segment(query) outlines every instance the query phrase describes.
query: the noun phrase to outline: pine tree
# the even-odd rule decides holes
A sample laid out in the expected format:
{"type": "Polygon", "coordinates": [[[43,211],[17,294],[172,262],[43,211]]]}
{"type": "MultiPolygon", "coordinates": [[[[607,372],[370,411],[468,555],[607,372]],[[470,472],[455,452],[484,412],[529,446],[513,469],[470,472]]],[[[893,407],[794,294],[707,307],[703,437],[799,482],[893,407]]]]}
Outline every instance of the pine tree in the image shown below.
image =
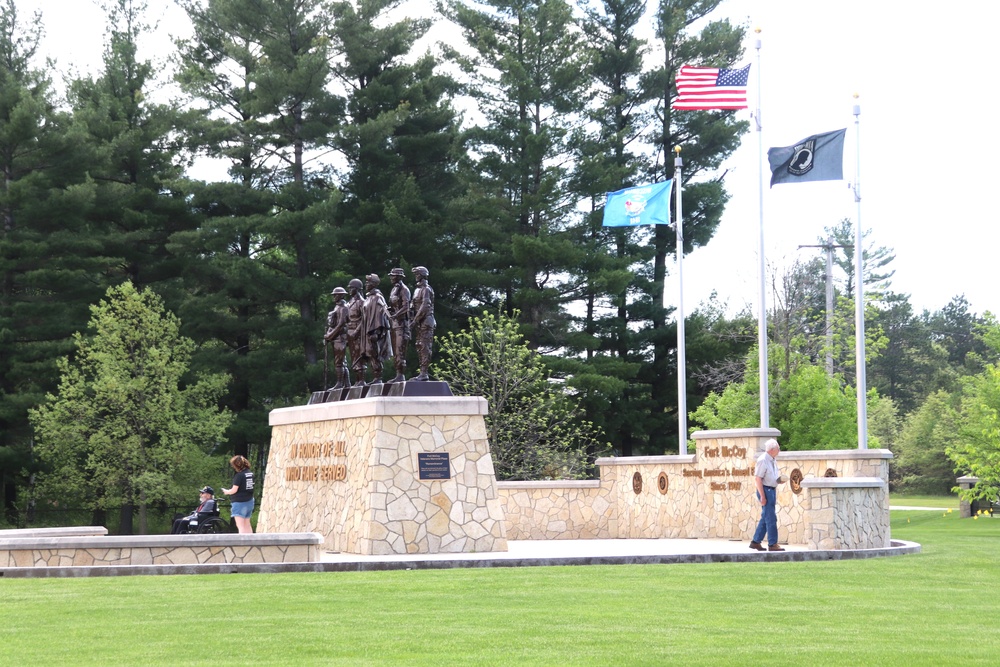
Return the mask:
{"type": "MultiPolygon", "coordinates": [[[[240,205],[240,216],[254,215],[252,227],[239,220],[224,233],[237,232],[229,241],[252,249],[256,262],[267,269],[264,288],[280,319],[270,329],[280,349],[299,349],[290,378],[296,386],[293,396],[282,396],[280,400],[295,400],[318,388],[317,341],[322,319],[318,304],[336,256],[336,238],[331,221],[339,196],[332,188],[327,166],[321,161],[341,113],[339,103],[329,90],[329,39],[325,32],[330,20],[325,3],[318,0],[192,0],[183,4],[195,26],[196,36],[182,45],[182,67],[179,75],[181,83],[204,103],[209,117],[201,124],[203,135],[194,142],[199,150],[235,161],[230,172],[242,186],[268,192],[269,198],[250,195],[240,205]],[[229,125],[218,122],[217,112],[229,113],[229,125]],[[266,211],[253,213],[267,201],[266,211]]],[[[239,191],[217,191],[230,207],[240,199],[239,191]]],[[[213,192],[207,192],[202,204],[211,207],[213,192]]]]}
{"type": "Polygon", "coordinates": [[[261,37],[254,28],[257,6],[244,0],[184,1],[183,5],[194,27],[192,38],[178,42],[177,80],[200,114],[196,122],[186,125],[186,141],[192,152],[229,163],[230,183],[187,183],[192,210],[200,222],[197,229],[172,235],[172,243],[178,252],[193,258],[185,280],[189,297],[180,309],[187,331],[198,340],[213,342],[194,358],[195,365],[229,374],[234,379],[224,402],[237,415],[228,435],[233,452],[246,456],[262,451],[269,439],[268,410],[299,397],[304,390],[298,340],[289,345],[287,328],[280,316],[282,299],[272,287],[280,278],[266,260],[275,243],[267,236],[267,224],[275,204],[275,164],[263,139],[261,126],[268,114],[257,98],[255,78],[261,66],[261,37]]]}
{"type": "MultiPolygon", "coordinates": [[[[864,230],[863,235],[863,286],[866,294],[877,299],[891,288],[891,279],[895,271],[887,268],[895,257],[892,250],[884,246],[875,247],[871,238],[871,230],[864,230]]],[[[825,228],[826,237],[818,240],[822,244],[832,240],[835,250],[833,261],[835,265],[841,269],[843,276],[843,295],[854,298],[855,288],[855,259],[856,229],[854,223],[848,219],[843,219],[835,226],[825,228]]]]}
{"type": "MultiPolygon", "coordinates": [[[[729,197],[722,180],[714,175],[724,160],[734,152],[750,124],[736,119],[734,111],[672,111],[670,106],[676,96],[675,75],[681,66],[687,64],[724,67],[738,65],[743,55],[744,28],[731,25],[728,20],[710,21],[708,16],[721,5],[721,0],[661,0],[657,10],[656,48],[663,65],[647,72],[646,85],[657,94],[655,126],[651,138],[658,155],[650,179],[660,181],[673,176],[674,147],[682,147],[683,169],[683,234],[685,254],[707,243],[714,235],[729,197]]],[[[652,279],[635,305],[633,322],[644,322],[644,339],[637,347],[651,350],[650,362],[643,365],[638,381],[650,386],[651,412],[657,424],[649,431],[648,453],[676,451],[676,368],[672,363],[676,345],[676,324],[667,324],[668,309],[663,307],[663,286],[667,271],[667,259],[675,253],[676,235],[668,226],[657,226],[652,234],[653,258],[652,279]]]]}
{"type": "Polygon", "coordinates": [[[57,380],[56,359],[69,350],[71,333],[87,323],[87,304],[98,298],[103,288],[95,277],[101,266],[101,250],[92,242],[85,215],[93,207],[94,189],[83,170],[94,159],[66,114],[58,112],[47,71],[33,66],[41,33],[38,14],[22,23],[14,0],[2,0],[0,7],[0,203],[0,423],[0,479],[5,513],[13,521],[19,486],[26,482],[21,473],[33,469],[27,410],[53,388],[57,380]]]}
{"type": "MultiPolygon", "coordinates": [[[[418,56],[413,53],[416,42],[426,35],[431,23],[425,19],[392,19],[400,0],[362,0],[356,3],[338,2],[332,5],[333,76],[340,86],[347,115],[334,143],[347,164],[341,188],[344,196],[335,216],[344,253],[338,271],[345,280],[374,272],[383,276],[393,267],[425,266],[430,272],[441,303],[452,303],[455,292],[453,273],[459,269],[454,226],[446,214],[448,203],[458,195],[458,182],[455,174],[459,119],[449,101],[456,88],[454,80],[438,72],[438,61],[429,53],[418,56]]],[[[443,330],[449,329],[450,311],[442,308],[438,325],[443,330]]]]}
{"type": "Polygon", "coordinates": [[[570,321],[562,305],[571,297],[561,279],[569,268],[581,265],[584,252],[566,232],[573,221],[574,196],[568,187],[572,129],[580,122],[585,96],[587,50],[570,6],[562,0],[495,0],[469,4],[457,1],[446,4],[446,15],[460,30],[472,54],[449,50],[449,55],[461,68],[467,88],[484,120],[466,133],[467,148],[473,158],[467,166],[468,195],[456,214],[461,217],[468,270],[475,271],[476,290],[469,299],[493,305],[504,304],[508,315],[518,309],[530,343],[544,350],[563,345],[570,321]]]}
{"type": "Polygon", "coordinates": [[[318,0],[247,0],[249,31],[259,43],[260,57],[253,78],[255,86],[252,104],[259,116],[260,141],[276,162],[269,187],[275,191],[273,211],[265,220],[262,230],[269,248],[260,259],[272,268],[272,289],[295,313],[284,322],[288,336],[297,341],[303,354],[302,396],[319,388],[321,380],[317,360],[317,341],[326,310],[321,311],[318,299],[329,291],[323,279],[332,272],[337,255],[329,250],[338,246],[332,221],[340,195],[333,190],[320,155],[328,149],[331,134],[339,123],[340,104],[328,89],[330,74],[330,42],[325,30],[330,21],[325,3],[318,0]]]}
{"type": "Polygon", "coordinates": [[[95,204],[91,215],[92,241],[100,244],[106,263],[103,279],[106,285],[128,280],[139,286],[156,285],[161,294],[168,294],[184,271],[183,260],[167,251],[169,235],[194,226],[176,182],[181,174],[180,148],[175,139],[175,130],[181,119],[173,104],[150,101],[157,86],[154,63],[138,58],[140,40],[152,31],[145,21],[146,3],[140,0],[112,0],[105,5],[108,25],[102,72],[96,79],[81,79],[72,83],[69,93],[75,120],[86,134],[96,156],[87,169],[97,186],[95,204]]]}
{"type": "Polygon", "coordinates": [[[632,455],[634,441],[644,442],[649,406],[648,388],[637,385],[636,377],[645,358],[628,323],[635,292],[648,284],[651,258],[648,228],[603,228],[602,222],[605,193],[638,184],[649,169],[646,147],[640,139],[649,130],[651,93],[642,85],[643,59],[649,49],[645,41],[635,35],[644,18],[645,3],[638,0],[606,0],[586,6],[582,27],[592,54],[589,73],[592,91],[586,113],[589,123],[574,134],[576,168],[570,186],[584,202],[589,202],[589,211],[574,228],[575,243],[585,250],[581,264],[570,273],[578,277],[574,290],[584,313],[566,343],[567,359],[552,365],[570,377],[568,383],[580,392],[579,398],[592,419],[609,433],[622,455],[632,455]]]}

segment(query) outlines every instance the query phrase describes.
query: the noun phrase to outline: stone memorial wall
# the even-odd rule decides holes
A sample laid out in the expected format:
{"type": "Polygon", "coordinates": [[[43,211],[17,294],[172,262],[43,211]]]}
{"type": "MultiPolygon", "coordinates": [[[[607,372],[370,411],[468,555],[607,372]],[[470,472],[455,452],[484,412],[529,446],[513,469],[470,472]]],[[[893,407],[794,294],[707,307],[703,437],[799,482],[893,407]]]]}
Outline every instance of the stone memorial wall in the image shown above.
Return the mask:
{"type": "MultiPolygon", "coordinates": [[[[499,482],[498,488],[507,519],[508,539],[665,538],[703,538],[748,539],[761,515],[753,478],[755,463],[767,439],[781,435],[773,428],[695,432],[695,452],[684,456],[599,458],[600,482],[499,482]]],[[[823,544],[852,545],[822,548],[863,548],[888,546],[888,462],[892,455],[888,450],[849,450],[781,452],[778,457],[779,471],[790,479],[778,487],[778,521],[781,542],[808,544],[807,527],[830,520],[823,544]],[[828,490],[807,484],[805,480],[854,477],[879,480],[883,486],[870,486],[862,493],[838,492],[835,504],[828,490]],[[807,515],[814,507],[822,511],[817,517],[807,515]],[[859,521],[869,526],[860,529],[859,521]]]]}
{"type": "MultiPolygon", "coordinates": [[[[258,528],[262,532],[318,531],[327,550],[370,555],[421,553],[506,551],[506,539],[527,540],[645,538],[706,538],[748,540],[760,516],[753,475],[756,460],[768,438],[781,436],[774,428],[695,432],[693,452],[682,456],[599,458],[600,479],[575,481],[496,482],[485,433],[486,401],[480,397],[379,397],[282,409],[271,413],[272,437],[258,528]]],[[[880,548],[889,546],[888,503],[888,450],[850,450],[780,452],[777,466],[789,480],[778,487],[779,541],[823,548],[880,548]]]]}

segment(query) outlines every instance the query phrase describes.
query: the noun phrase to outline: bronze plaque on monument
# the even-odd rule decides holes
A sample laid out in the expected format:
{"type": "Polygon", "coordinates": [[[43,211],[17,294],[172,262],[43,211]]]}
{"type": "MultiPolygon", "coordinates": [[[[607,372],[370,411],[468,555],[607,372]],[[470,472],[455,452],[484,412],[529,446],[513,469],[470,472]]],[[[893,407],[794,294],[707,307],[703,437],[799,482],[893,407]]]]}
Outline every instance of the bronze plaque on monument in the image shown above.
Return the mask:
{"type": "Polygon", "coordinates": [[[418,478],[421,480],[445,480],[451,478],[450,471],[450,458],[448,452],[422,452],[417,454],[418,460],[418,478]]]}

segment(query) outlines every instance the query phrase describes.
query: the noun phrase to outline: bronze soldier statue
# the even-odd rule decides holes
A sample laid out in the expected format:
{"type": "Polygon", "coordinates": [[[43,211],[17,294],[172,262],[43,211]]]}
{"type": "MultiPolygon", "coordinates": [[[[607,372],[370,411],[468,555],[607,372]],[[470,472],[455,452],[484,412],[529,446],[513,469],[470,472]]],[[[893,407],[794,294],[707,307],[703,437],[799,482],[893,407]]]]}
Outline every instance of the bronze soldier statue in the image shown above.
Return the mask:
{"type": "Polygon", "coordinates": [[[405,274],[402,268],[393,268],[389,275],[393,286],[389,296],[389,313],[392,330],[392,345],[396,375],[390,382],[400,382],[405,381],[406,353],[410,336],[410,291],[403,281],[405,274]]]}
{"type": "Polygon", "coordinates": [[[429,381],[429,367],[431,362],[433,335],[436,324],[434,316],[434,293],[428,282],[429,272],[424,266],[417,266],[412,269],[416,282],[411,303],[413,335],[415,346],[418,356],[420,372],[413,380],[418,381],[429,381]]]}
{"type": "Polygon", "coordinates": [[[390,324],[388,306],[378,287],[380,280],[376,274],[369,274],[366,278],[366,296],[362,309],[362,359],[372,366],[373,378],[370,384],[380,384],[382,380],[383,363],[392,356],[392,349],[390,337],[390,324]]]}
{"type": "Polygon", "coordinates": [[[331,293],[334,300],[334,305],[327,318],[327,327],[324,339],[326,345],[332,344],[334,352],[334,365],[337,381],[332,389],[341,389],[350,385],[350,378],[346,358],[347,339],[348,309],[347,304],[343,302],[347,292],[343,287],[336,287],[331,293]]]}
{"type": "Polygon", "coordinates": [[[356,379],[355,386],[363,386],[365,377],[365,365],[363,356],[362,329],[362,313],[364,302],[360,294],[363,285],[359,279],[352,279],[348,285],[350,296],[347,306],[348,312],[347,335],[347,343],[351,358],[351,367],[356,379]]]}

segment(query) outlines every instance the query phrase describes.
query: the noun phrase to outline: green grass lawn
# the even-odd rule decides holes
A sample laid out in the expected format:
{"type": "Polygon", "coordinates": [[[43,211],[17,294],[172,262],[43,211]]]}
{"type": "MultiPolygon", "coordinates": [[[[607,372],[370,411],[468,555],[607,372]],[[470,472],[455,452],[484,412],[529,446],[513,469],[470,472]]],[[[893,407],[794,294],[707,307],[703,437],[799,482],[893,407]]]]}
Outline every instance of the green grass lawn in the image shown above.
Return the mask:
{"type": "Polygon", "coordinates": [[[893,537],[921,542],[921,554],[854,561],[733,563],[648,566],[546,567],[352,573],[107,577],[72,579],[0,579],[0,665],[518,665],[994,665],[1000,662],[1000,518],[958,519],[958,512],[893,511],[893,537]]]}
{"type": "Polygon", "coordinates": [[[953,494],[945,496],[937,496],[923,495],[890,493],[890,505],[905,506],[920,506],[950,508],[957,510],[959,507],[959,499],[957,495],[953,494]]]}

